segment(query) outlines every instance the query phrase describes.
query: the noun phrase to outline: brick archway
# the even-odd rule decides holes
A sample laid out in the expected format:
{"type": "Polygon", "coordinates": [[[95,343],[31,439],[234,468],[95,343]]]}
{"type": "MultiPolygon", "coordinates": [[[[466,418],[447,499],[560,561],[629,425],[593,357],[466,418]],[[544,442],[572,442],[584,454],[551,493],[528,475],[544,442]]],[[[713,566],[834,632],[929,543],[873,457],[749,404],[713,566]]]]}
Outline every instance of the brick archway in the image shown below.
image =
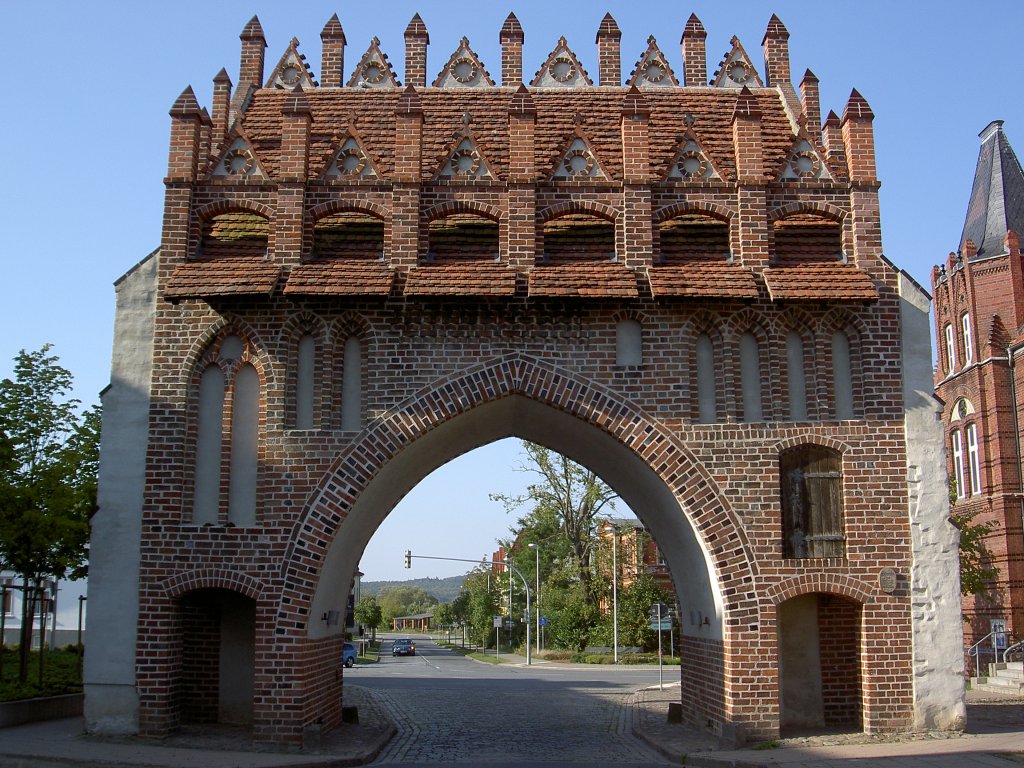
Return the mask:
{"type": "MultiPolygon", "coordinates": [[[[741,586],[757,580],[757,566],[737,517],[704,468],[676,438],[627,402],[580,377],[520,354],[492,361],[462,376],[437,381],[380,418],[331,467],[296,525],[284,566],[291,584],[312,600],[308,604],[294,596],[278,604],[278,627],[308,626],[303,641],[329,655],[337,635],[315,618],[339,609],[336,584],[349,582],[366,543],[401,498],[428,474],[462,453],[501,438],[518,435],[566,454],[594,470],[634,509],[663,548],[682,605],[709,622],[683,626],[683,652],[689,667],[684,683],[693,689],[682,697],[692,702],[693,715],[725,723],[733,703],[727,700],[727,678],[740,674],[728,658],[727,646],[750,647],[758,641],[749,628],[757,619],[757,601],[741,586]]],[[[317,713],[330,706],[332,693],[326,689],[310,692],[310,705],[317,713]]]]}

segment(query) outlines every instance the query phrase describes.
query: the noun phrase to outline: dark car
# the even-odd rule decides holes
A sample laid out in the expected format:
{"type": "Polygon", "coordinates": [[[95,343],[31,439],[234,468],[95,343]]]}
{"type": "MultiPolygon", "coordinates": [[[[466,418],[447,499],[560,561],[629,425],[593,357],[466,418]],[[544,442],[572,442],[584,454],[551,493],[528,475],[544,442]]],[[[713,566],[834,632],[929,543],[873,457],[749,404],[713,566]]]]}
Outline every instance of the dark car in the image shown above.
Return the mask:
{"type": "Polygon", "coordinates": [[[416,647],[412,640],[408,638],[404,638],[393,641],[392,655],[395,656],[405,655],[414,656],[416,655],[416,647]]]}
{"type": "Polygon", "coordinates": [[[355,664],[357,653],[355,646],[352,643],[346,642],[343,645],[343,662],[345,667],[350,668],[355,664]]]}

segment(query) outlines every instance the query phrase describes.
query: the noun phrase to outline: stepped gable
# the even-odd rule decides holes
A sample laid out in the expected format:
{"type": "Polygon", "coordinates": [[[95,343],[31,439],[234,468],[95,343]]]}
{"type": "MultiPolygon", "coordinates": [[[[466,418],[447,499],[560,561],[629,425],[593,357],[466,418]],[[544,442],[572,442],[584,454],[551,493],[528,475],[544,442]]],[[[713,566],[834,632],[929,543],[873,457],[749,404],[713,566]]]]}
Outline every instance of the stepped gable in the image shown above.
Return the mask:
{"type": "Polygon", "coordinates": [[[1005,253],[1004,241],[1008,230],[1024,233],[1024,172],[1003,130],[1003,121],[997,120],[989,124],[979,135],[982,140],[964,228],[960,239],[961,251],[968,239],[975,244],[977,251],[971,260],[977,260],[1005,253]]]}
{"type": "MultiPolygon", "coordinates": [[[[680,137],[690,128],[685,119],[688,113],[696,118],[692,129],[710,160],[728,182],[735,174],[731,122],[739,90],[724,89],[648,89],[644,93],[651,110],[649,134],[652,175],[664,179],[678,151],[680,137]]],[[[535,168],[549,170],[580,126],[607,174],[615,181],[622,176],[621,89],[590,89],[576,93],[570,101],[562,90],[540,88],[529,91],[537,116],[535,143],[535,168]]],[[[450,149],[452,137],[464,129],[463,113],[471,113],[473,136],[496,179],[504,179],[508,168],[508,112],[515,94],[497,89],[426,89],[418,92],[424,115],[421,176],[426,180],[436,175],[438,160],[450,149]]],[[[349,123],[357,127],[361,144],[375,161],[377,171],[386,179],[394,173],[395,111],[401,92],[396,89],[371,91],[345,88],[305,91],[313,116],[310,138],[310,156],[326,159],[310,166],[310,180],[316,179],[324,170],[323,162],[336,150],[338,138],[349,123]]],[[[255,91],[242,123],[264,170],[272,178],[276,178],[280,152],[281,109],[288,92],[275,89],[255,91]]],[[[794,135],[778,93],[772,88],[751,92],[761,112],[765,169],[780,168],[792,152],[794,135]]]]}

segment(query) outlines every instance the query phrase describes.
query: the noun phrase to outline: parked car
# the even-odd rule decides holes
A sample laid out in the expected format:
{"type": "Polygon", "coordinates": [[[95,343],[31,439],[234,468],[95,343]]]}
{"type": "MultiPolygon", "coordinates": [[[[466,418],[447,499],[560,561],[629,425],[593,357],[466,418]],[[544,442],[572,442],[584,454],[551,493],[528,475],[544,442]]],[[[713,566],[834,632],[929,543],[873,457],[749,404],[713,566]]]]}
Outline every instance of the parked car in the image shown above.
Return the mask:
{"type": "Polygon", "coordinates": [[[393,642],[392,653],[393,656],[405,655],[414,656],[416,655],[416,647],[412,640],[408,638],[403,638],[401,639],[397,639],[393,642]]]}
{"type": "Polygon", "coordinates": [[[343,645],[343,662],[345,667],[350,668],[355,664],[357,653],[355,646],[349,642],[345,642],[343,645]]]}

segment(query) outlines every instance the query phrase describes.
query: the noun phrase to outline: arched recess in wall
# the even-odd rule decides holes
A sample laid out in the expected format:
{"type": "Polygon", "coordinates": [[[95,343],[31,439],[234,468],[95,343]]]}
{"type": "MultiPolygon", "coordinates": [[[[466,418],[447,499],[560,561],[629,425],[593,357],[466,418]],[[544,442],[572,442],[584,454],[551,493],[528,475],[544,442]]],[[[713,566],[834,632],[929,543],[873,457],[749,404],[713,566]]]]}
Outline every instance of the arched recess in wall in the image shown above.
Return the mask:
{"type": "Polygon", "coordinates": [[[670,266],[703,261],[725,261],[731,257],[729,218],[702,211],[688,211],[669,215],[657,221],[654,230],[654,250],[656,263],[670,266]]]}
{"type": "Polygon", "coordinates": [[[282,338],[288,349],[288,373],[286,377],[286,391],[285,402],[287,427],[301,430],[320,429],[327,404],[324,394],[329,388],[329,368],[325,362],[327,343],[326,327],[319,318],[309,313],[302,313],[289,319],[282,332],[282,338]]]}
{"type": "Polygon", "coordinates": [[[779,318],[779,333],[785,352],[783,373],[785,382],[785,417],[792,421],[804,421],[817,418],[816,395],[815,358],[813,324],[811,318],[801,311],[790,309],[779,318]]]}
{"type": "Polygon", "coordinates": [[[730,319],[730,329],[733,341],[733,357],[737,383],[735,408],[736,418],[740,421],[750,423],[762,422],[769,418],[772,392],[768,372],[767,357],[769,346],[769,338],[764,324],[759,316],[749,311],[745,311],[730,319]]]}
{"type": "Polygon", "coordinates": [[[582,263],[614,262],[617,258],[616,237],[616,213],[604,206],[575,204],[554,206],[540,214],[541,225],[537,234],[537,264],[564,265],[582,263]]]}
{"type": "Polygon", "coordinates": [[[724,344],[720,331],[721,323],[718,318],[699,312],[689,323],[687,335],[692,344],[691,353],[693,363],[691,367],[690,388],[692,393],[690,407],[690,418],[697,423],[713,423],[722,421],[724,403],[721,395],[725,390],[724,368],[722,364],[724,344]]]}
{"type": "Polygon", "coordinates": [[[193,478],[190,520],[195,525],[215,525],[228,524],[241,527],[250,527],[256,524],[260,424],[264,422],[264,366],[253,343],[237,329],[225,328],[210,343],[196,362],[191,380],[192,423],[188,431],[193,465],[193,478]]]}
{"type": "Polygon", "coordinates": [[[643,324],[640,315],[634,312],[620,312],[613,315],[616,323],[616,366],[622,368],[640,367],[644,364],[643,324]]]}
{"type": "Polygon", "coordinates": [[[230,207],[225,203],[200,212],[200,234],[197,257],[201,259],[264,259],[268,253],[270,234],[270,223],[268,217],[256,211],[238,207],[230,207]]]}
{"type": "Polygon", "coordinates": [[[833,262],[846,260],[843,247],[843,225],[839,219],[824,212],[803,210],[787,212],[772,221],[772,249],[773,263],[782,265],[812,261],[826,261],[833,262]]]}
{"type": "Polygon", "coordinates": [[[325,213],[314,220],[312,236],[312,259],[320,261],[340,259],[351,260],[380,260],[384,258],[386,227],[383,218],[371,211],[359,210],[343,210],[325,213]]]}
{"type": "Polygon", "coordinates": [[[500,260],[500,212],[487,207],[449,204],[424,211],[421,228],[426,234],[422,264],[439,264],[469,262],[494,262],[500,260]]]}
{"type": "Polygon", "coordinates": [[[824,351],[825,362],[822,368],[828,381],[830,414],[834,420],[845,420],[861,418],[863,413],[864,352],[863,347],[864,334],[860,320],[845,310],[833,310],[823,319],[819,335],[821,347],[824,351]]]}
{"type": "Polygon", "coordinates": [[[353,432],[361,430],[365,421],[365,412],[367,403],[365,375],[370,336],[368,323],[360,316],[350,313],[337,322],[331,335],[334,341],[335,380],[338,384],[337,400],[338,406],[334,422],[341,431],[353,432]]]}

